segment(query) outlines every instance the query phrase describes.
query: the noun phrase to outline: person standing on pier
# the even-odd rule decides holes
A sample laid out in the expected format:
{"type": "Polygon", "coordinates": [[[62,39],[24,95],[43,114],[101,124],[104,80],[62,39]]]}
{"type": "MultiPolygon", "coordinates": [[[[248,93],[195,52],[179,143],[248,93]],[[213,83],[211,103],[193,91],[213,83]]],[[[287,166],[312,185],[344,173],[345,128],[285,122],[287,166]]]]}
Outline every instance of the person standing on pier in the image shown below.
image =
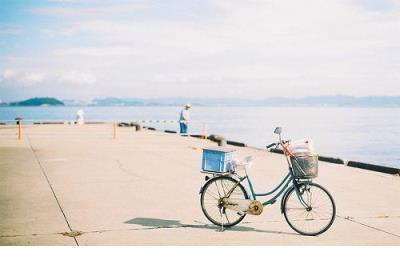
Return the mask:
{"type": "Polygon", "coordinates": [[[85,124],[84,123],[84,111],[81,109],[79,109],[76,114],[76,122],[74,123],[81,125],[85,124]]]}
{"type": "Polygon", "coordinates": [[[182,110],[181,109],[179,121],[180,127],[180,134],[183,135],[187,135],[188,129],[188,125],[190,121],[190,115],[189,110],[191,107],[191,105],[190,104],[186,104],[182,110]]]}

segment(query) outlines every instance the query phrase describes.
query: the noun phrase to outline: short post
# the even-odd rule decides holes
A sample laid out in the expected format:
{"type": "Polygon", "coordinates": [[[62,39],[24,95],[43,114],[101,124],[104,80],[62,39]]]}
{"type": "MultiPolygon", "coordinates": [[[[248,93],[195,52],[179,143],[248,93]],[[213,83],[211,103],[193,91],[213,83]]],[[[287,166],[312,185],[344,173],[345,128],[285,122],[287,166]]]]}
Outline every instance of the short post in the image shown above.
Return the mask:
{"type": "Polygon", "coordinates": [[[209,139],[212,141],[217,142],[218,144],[218,146],[226,146],[227,142],[225,138],[226,137],[220,136],[222,135],[218,135],[212,134],[214,135],[210,135],[209,139]]]}
{"type": "Polygon", "coordinates": [[[117,128],[116,123],[114,120],[113,125],[113,139],[116,139],[116,126],[117,128]]]}
{"type": "Polygon", "coordinates": [[[202,137],[203,139],[207,139],[207,125],[204,121],[202,125],[202,131],[203,129],[202,133],[203,133],[202,137]]]}
{"type": "Polygon", "coordinates": [[[140,131],[141,130],[141,126],[139,122],[140,121],[135,121],[137,122],[133,122],[132,121],[131,126],[135,128],[135,131],[140,131]]]}
{"type": "Polygon", "coordinates": [[[15,118],[16,122],[16,123],[18,127],[18,140],[21,140],[22,138],[22,119],[24,118],[18,117],[15,118]]]}
{"type": "Polygon", "coordinates": [[[22,121],[19,121],[18,128],[18,140],[21,140],[22,136],[22,121]]]}

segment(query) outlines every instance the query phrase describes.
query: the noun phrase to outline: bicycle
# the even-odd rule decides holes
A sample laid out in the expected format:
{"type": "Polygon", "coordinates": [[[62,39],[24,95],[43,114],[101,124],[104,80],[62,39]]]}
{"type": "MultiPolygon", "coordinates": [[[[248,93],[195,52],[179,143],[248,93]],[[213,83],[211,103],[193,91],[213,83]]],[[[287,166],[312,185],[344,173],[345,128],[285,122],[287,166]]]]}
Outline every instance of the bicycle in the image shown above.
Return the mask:
{"type": "Polygon", "coordinates": [[[318,174],[318,156],[314,155],[300,156],[294,154],[290,149],[291,140],[283,141],[281,137],[282,128],[277,126],[274,133],[279,135],[279,142],[271,144],[265,147],[270,151],[281,147],[289,167],[289,171],[279,185],[269,192],[263,193],[259,193],[255,192],[252,182],[247,172],[248,167],[251,165],[251,157],[247,157],[244,161],[232,161],[229,172],[222,173],[202,172],[212,174],[213,177],[206,176],[206,183],[201,187],[200,194],[201,209],[208,220],[222,229],[234,226],[238,224],[244,219],[247,214],[258,215],[262,213],[264,206],[273,205],[282,194],[280,209],[290,227],[299,234],[309,236],[315,236],[326,232],[332,225],[334,221],[336,213],[336,208],[334,200],[330,193],[323,187],[311,181],[318,174]],[[273,195],[268,200],[262,203],[256,197],[267,196],[273,195]],[[245,176],[240,176],[236,171],[241,167],[245,170],[245,176]],[[246,179],[250,193],[250,195],[243,183],[246,179]]]}

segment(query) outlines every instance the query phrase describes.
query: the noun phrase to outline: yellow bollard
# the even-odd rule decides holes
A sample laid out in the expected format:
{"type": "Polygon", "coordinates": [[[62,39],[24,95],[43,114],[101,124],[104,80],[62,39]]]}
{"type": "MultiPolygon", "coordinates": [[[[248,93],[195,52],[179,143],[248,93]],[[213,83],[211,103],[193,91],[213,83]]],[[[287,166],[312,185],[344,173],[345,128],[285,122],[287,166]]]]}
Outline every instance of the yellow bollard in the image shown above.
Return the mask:
{"type": "Polygon", "coordinates": [[[116,123],[114,120],[113,125],[113,139],[116,139],[116,123]]]}
{"type": "Polygon", "coordinates": [[[18,140],[21,140],[22,138],[22,120],[18,121],[18,140]]]}

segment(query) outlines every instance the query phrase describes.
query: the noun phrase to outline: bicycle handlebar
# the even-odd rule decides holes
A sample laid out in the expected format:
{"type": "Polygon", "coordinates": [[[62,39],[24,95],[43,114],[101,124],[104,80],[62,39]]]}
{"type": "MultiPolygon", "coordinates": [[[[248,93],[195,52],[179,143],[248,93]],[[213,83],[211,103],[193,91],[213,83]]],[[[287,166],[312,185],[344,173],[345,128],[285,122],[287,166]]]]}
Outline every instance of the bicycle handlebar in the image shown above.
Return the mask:
{"type": "Polygon", "coordinates": [[[271,144],[266,146],[267,150],[268,149],[272,147],[278,145],[275,143],[271,143],[271,144]]]}
{"type": "Polygon", "coordinates": [[[271,147],[278,146],[280,144],[286,144],[290,142],[290,140],[282,140],[281,142],[277,143],[272,143],[266,146],[267,149],[270,149],[271,147]]]}

